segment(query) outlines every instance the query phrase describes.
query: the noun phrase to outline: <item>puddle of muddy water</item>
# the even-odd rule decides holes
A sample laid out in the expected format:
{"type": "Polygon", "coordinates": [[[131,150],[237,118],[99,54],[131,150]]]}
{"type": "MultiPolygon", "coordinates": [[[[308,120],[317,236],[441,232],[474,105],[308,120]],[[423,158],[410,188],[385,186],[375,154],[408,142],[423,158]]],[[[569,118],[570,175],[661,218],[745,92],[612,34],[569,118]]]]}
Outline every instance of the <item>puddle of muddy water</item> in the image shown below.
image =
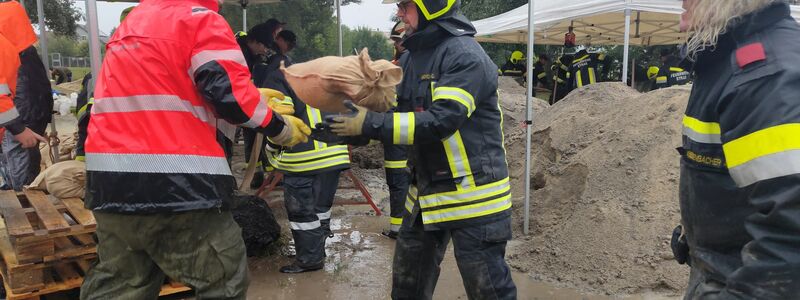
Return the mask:
{"type": "MultiPolygon", "coordinates": [[[[327,241],[326,248],[328,256],[325,269],[315,272],[290,275],[279,273],[278,269],[282,266],[290,263],[291,259],[284,257],[257,258],[250,261],[251,283],[248,293],[248,299],[340,299],[345,300],[368,299],[389,299],[391,290],[391,269],[394,241],[384,237],[380,234],[388,222],[386,218],[360,215],[343,216],[354,210],[351,208],[337,208],[334,212],[334,218],[331,223],[335,236],[327,241]]],[[[536,281],[521,273],[513,273],[512,275],[517,286],[519,299],[542,300],[676,300],[680,298],[651,294],[616,296],[595,295],[536,281]]],[[[467,299],[451,249],[449,249],[442,266],[442,271],[433,299],[467,299]]]]}

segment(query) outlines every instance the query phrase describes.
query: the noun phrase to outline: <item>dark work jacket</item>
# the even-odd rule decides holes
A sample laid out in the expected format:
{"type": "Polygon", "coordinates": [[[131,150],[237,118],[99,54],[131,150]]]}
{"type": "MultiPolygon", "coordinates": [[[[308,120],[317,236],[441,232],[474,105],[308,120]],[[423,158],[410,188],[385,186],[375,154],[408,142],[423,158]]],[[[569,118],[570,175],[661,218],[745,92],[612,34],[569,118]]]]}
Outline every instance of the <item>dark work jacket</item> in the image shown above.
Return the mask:
{"type": "Polygon", "coordinates": [[[511,204],[502,128],[503,119],[497,96],[497,68],[473,37],[474,29],[464,16],[456,15],[438,19],[423,29],[410,35],[402,44],[409,50],[408,61],[403,65],[404,77],[398,89],[398,113],[368,113],[363,129],[364,136],[390,144],[413,145],[409,155],[409,163],[413,170],[413,185],[410,189],[406,208],[409,213],[420,213],[426,230],[457,228],[480,225],[509,217],[511,204]]]}
{"type": "MultiPolygon", "coordinates": [[[[350,169],[349,151],[347,145],[330,145],[326,143],[310,139],[306,142],[298,144],[279,153],[267,153],[267,157],[271,166],[282,172],[297,175],[313,175],[326,172],[350,169]]],[[[295,111],[294,116],[300,119],[311,128],[315,128],[316,124],[322,123],[329,114],[321,111],[305,104],[296,94],[285,78],[284,74],[277,68],[282,60],[288,68],[291,63],[285,55],[276,54],[271,56],[267,63],[255,67],[256,70],[263,68],[264,80],[258,83],[257,87],[274,89],[283,93],[286,97],[284,101],[293,106],[295,111]]]]}
{"type": "Polygon", "coordinates": [[[45,124],[49,123],[52,117],[53,104],[52,91],[48,77],[43,63],[35,48],[32,46],[20,53],[21,65],[18,74],[16,93],[14,103],[21,117],[16,120],[22,121],[22,126],[34,127],[40,127],[45,124]]]}
{"type": "Polygon", "coordinates": [[[800,153],[797,149],[800,141],[800,63],[800,26],[791,18],[788,5],[780,3],[772,5],[762,10],[736,20],[719,39],[718,44],[698,54],[695,66],[696,77],[683,122],[683,138],[680,185],[681,215],[690,249],[691,266],[716,284],[702,286],[703,291],[720,292],[718,299],[796,299],[800,293],[800,153]]]}
{"type": "Polygon", "coordinates": [[[659,89],[669,87],[676,85],[683,85],[689,83],[691,74],[687,70],[683,68],[681,60],[673,56],[669,56],[664,64],[662,64],[656,77],[654,89],[659,89]]]}

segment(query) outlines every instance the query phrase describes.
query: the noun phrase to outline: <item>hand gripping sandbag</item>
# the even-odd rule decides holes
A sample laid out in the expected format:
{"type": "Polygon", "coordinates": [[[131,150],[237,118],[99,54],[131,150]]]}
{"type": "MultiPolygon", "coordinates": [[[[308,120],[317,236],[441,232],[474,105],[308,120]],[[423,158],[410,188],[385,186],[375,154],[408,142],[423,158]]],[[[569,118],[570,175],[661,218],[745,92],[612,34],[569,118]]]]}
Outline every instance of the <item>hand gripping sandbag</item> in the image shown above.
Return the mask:
{"type": "Polygon", "coordinates": [[[380,60],[372,61],[368,53],[368,49],[364,48],[358,56],[339,57],[333,56],[324,57],[303,63],[295,64],[287,68],[281,63],[281,69],[292,88],[302,101],[308,105],[326,112],[337,113],[349,111],[342,103],[346,100],[350,100],[359,105],[378,112],[384,112],[393,107],[395,100],[395,88],[400,82],[403,76],[402,69],[386,60],[380,60]]]}

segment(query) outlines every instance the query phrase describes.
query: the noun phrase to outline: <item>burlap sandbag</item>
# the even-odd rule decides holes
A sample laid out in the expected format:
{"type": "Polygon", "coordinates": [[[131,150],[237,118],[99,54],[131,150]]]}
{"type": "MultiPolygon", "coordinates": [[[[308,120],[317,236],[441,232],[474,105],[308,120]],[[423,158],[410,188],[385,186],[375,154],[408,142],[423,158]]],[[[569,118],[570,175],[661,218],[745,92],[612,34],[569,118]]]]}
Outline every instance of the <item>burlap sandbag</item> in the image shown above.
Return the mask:
{"type": "Polygon", "coordinates": [[[72,198],[76,197],[80,198],[84,198],[86,178],[85,174],[86,170],[85,163],[80,161],[69,160],[54,164],[38,175],[27,188],[33,189],[44,190],[58,198],[72,198]]]}
{"type": "Polygon", "coordinates": [[[385,112],[392,107],[395,100],[395,87],[401,82],[403,74],[401,68],[385,60],[372,61],[369,56],[368,49],[364,48],[358,56],[337,57],[333,56],[324,57],[303,63],[295,64],[287,68],[281,63],[281,69],[292,88],[305,104],[326,112],[343,112],[347,111],[343,104],[344,100],[351,100],[355,103],[377,112],[385,112]]]}

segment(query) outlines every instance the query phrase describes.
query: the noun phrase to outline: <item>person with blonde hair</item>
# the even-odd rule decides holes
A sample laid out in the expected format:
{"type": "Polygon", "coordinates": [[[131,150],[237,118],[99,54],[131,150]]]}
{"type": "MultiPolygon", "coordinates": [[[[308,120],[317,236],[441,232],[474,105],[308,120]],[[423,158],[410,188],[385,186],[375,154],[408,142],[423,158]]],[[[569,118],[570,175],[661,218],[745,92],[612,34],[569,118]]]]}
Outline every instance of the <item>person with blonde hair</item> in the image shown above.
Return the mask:
{"type": "Polygon", "coordinates": [[[681,157],[680,199],[682,223],[673,233],[672,248],[677,261],[692,266],[685,299],[798,299],[800,295],[800,63],[800,26],[791,16],[788,4],[781,0],[750,0],[730,1],[708,0],[685,0],[683,5],[685,9],[680,28],[691,33],[687,46],[688,57],[694,61],[696,78],[683,121],[683,145],[679,150],[681,157]]]}

